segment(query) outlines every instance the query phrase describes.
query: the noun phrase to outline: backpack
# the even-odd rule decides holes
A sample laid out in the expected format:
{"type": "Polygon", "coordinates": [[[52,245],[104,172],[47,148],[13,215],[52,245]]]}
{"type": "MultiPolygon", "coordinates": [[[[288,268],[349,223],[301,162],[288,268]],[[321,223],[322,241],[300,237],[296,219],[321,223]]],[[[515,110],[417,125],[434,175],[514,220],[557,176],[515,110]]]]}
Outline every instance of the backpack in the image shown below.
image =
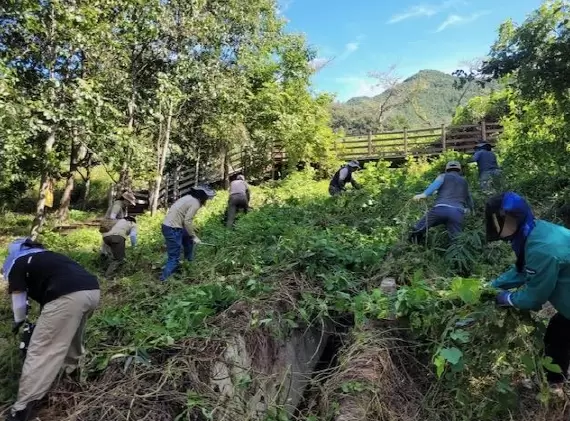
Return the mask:
{"type": "Polygon", "coordinates": [[[105,218],[100,222],[99,232],[102,234],[109,232],[116,224],[119,221],[116,219],[105,218]]]}

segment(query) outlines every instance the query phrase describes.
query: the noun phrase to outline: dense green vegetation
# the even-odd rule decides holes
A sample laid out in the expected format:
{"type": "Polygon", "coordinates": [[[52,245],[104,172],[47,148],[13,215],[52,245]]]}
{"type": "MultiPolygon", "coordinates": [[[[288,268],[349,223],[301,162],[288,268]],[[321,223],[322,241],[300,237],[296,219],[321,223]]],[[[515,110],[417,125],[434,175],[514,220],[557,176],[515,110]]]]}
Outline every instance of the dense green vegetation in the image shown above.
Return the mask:
{"type": "Polygon", "coordinates": [[[157,193],[162,177],[171,157],[179,164],[192,164],[198,160],[204,167],[219,167],[227,151],[243,148],[255,164],[251,171],[266,169],[269,149],[277,142],[286,150],[292,166],[299,160],[326,161],[334,138],[328,124],[330,98],[326,95],[313,96],[309,91],[310,61],[315,55],[301,36],[284,32],[284,19],[278,16],[275,0],[197,2],[146,0],[96,1],[86,4],[65,0],[45,2],[23,1],[3,4],[0,20],[0,147],[0,201],[3,206],[17,201],[30,186],[41,183],[38,217],[42,214],[45,193],[53,182],[66,184],[59,205],[59,218],[66,219],[76,178],[80,173],[87,183],[93,166],[103,165],[115,180],[126,186],[136,183],[151,187],[153,210],[157,204],[157,193]]]}
{"type": "Polygon", "coordinates": [[[353,98],[344,103],[335,103],[332,107],[332,127],[336,130],[343,130],[350,135],[365,134],[369,131],[377,133],[383,130],[396,130],[406,128],[415,128],[437,126],[450,123],[458,106],[466,104],[471,98],[488,93],[498,86],[494,81],[483,88],[477,83],[471,82],[462,87],[458,87],[459,78],[438,71],[424,70],[402,82],[398,89],[403,91],[402,99],[393,99],[388,101],[396,103],[388,109],[381,121],[379,117],[381,104],[385,103],[390,92],[385,92],[375,97],[370,98],[366,97],[353,98]]]}
{"type": "MultiPolygon", "coordinates": [[[[410,159],[401,168],[390,168],[386,162],[370,163],[357,176],[364,188],[330,199],[325,181],[312,170],[293,173],[286,179],[253,187],[253,211],[239,219],[234,230],[228,230],[220,223],[228,196],[222,192],[198,214],[197,229],[202,240],[193,263],[184,263],[181,272],[163,285],[157,279],[165,257],[160,229],[163,213],[140,216],[140,243],[128,252],[128,262],[116,280],[101,279],[103,303],[88,325],[86,362],[81,382],[58,379],[40,417],[51,420],[197,420],[242,419],[330,421],[361,419],[397,421],[435,420],[567,420],[567,407],[550,395],[543,376],[544,367],[554,368],[543,356],[541,339],[549,309],[531,314],[496,307],[486,284],[515,260],[507,244],[485,244],[482,219],[485,196],[477,189],[476,168],[467,165],[468,156],[450,152],[431,162],[410,159]],[[408,244],[408,230],[430,205],[410,200],[437,176],[448,159],[460,159],[475,194],[476,212],[468,217],[465,232],[451,245],[442,229],[431,230],[424,244],[408,244]],[[295,336],[309,336],[313,330],[330,337],[332,352],[312,381],[298,410],[288,417],[285,401],[272,400],[254,417],[249,403],[280,364],[276,355],[295,336]],[[233,394],[213,384],[211,377],[235,347],[237,336],[253,363],[230,369],[233,394]],[[399,287],[391,294],[381,286],[390,279],[399,287]]],[[[34,180],[71,176],[98,162],[114,175],[139,174],[139,181],[155,180],[161,170],[154,141],[165,148],[166,130],[170,130],[172,153],[217,152],[242,141],[259,151],[276,140],[283,140],[294,161],[313,157],[327,167],[330,142],[326,96],[315,98],[308,93],[307,61],[311,55],[300,38],[284,34],[270,2],[233,2],[227,7],[215,2],[201,10],[185,9],[186,3],[130,1],[119,3],[101,2],[70,9],[65,2],[23,3],[23,13],[13,9],[14,24],[1,26],[1,43],[10,43],[12,49],[2,50],[0,127],[4,130],[0,186],[18,199],[34,180]],[[102,64],[79,69],[74,41],[84,35],[83,47],[102,64]],[[133,95],[129,70],[136,63],[142,73],[133,95]],[[73,160],[75,145],[84,146],[91,163],[73,160]],[[190,26],[170,25],[172,13],[201,19],[180,20],[190,26]],[[191,53],[171,50],[181,40],[192,43],[191,53]],[[25,52],[37,67],[25,66],[16,58],[25,52]],[[58,59],[39,53],[51,47],[58,52],[58,59]],[[45,72],[52,65],[60,66],[52,76],[45,72]],[[33,124],[26,126],[18,116],[27,116],[33,124]],[[112,6],[121,14],[102,13],[112,6]],[[173,115],[173,107],[187,112],[173,115]]],[[[566,78],[569,9],[557,0],[542,7],[520,26],[505,22],[479,77],[501,78],[503,89],[471,99],[456,111],[455,122],[472,123],[483,117],[501,121],[505,129],[497,148],[506,177],[506,187],[527,196],[537,216],[562,224],[570,224],[568,164],[570,83],[566,78]]],[[[101,274],[97,256],[101,236],[95,227],[83,226],[63,231],[49,221],[40,238],[51,249],[68,254],[93,272],[101,274]]],[[[0,402],[6,406],[13,400],[21,363],[9,323],[0,324],[0,402]]],[[[29,231],[29,214],[4,213],[0,221],[0,246],[29,231]]],[[[68,218],[77,224],[91,220],[92,214],[72,209],[68,218]]],[[[9,301],[0,303],[1,320],[12,320],[9,301]]],[[[448,83],[436,84],[439,74],[428,72],[438,89],[449,89],[448,83]]]]}
{"type": "MultiPolygon", "coordinates": [[[[357,377],[326,389],[330,399],[347,399],[365,390],[373,395],[397,385],[400,378],[412,376],[411,389],[401,391],[424,417],[435,420],[462,419],[503,420],[508,414],[527,411],[518,398],[520,380],[541,369],[540,344],[531,333],[542,327],[542,319],[525,318],[513,310],[496,310],[482,286],[513,260],[508,245],[483,246],[481,213],[483,197],[477,194],[478,214],[469,218],[467,231],[452,248],[443,229],[432,232],[424,245],[409,245],[405,239],[409,228],[426,209],[421,205],[412,205],[411,198],[439,173],[447,159],[468,157],[450,154],[433,163],[411,161],[403,168],[394,171],[382,163],[368,166],[359,176],[365,189],[336,198],[328,197],[326,181],[314,181],[314,171],[294,174],[285,181],[253,189],[255,211],[240,218],[234,231],[227,231],[220,222],[227,198],[222,193],[199,214],[198,225],[201,238],[210,245],[201,245],[192,264],[185,264],[181,273],[165,285],[158,284],[158,270],[163,260],[160,217],[141,217],[140,244],[129,252],[129,261],[117,282],[103,281],[104,304],[89,323],[86,380],[80,385],[61,380],[54,388],[55,403],[43,414],[50,419],[62,419],[80,410],[82,420],[100,419],[113,401],[111,419],[147,414],[154,420],[178,416],[182,419],[207,419],[216,405],[217,394],[194,378],[222,355],[223,349],[210,346],[240,333],[250,340],[283,341],[295,331],[348,318],[354,323],[353,335],[370,334],[370,321],[398,315],[400,328],[378,327],[374,335],[383,335],[376,351],[387,352],[395,378],[378,378],[376,385],[357,377]],[[379,287],[385,277],[392,277],[402,286],[395,297],[382,293],[379,287]],[[410,357],[413,365],[396,363],[410,357]],[[157,382],[164,386],[155,397],[157,382]],[[417,400],[416,392],[427,397],[417,400]]],[[[100,273],[96,252],[100,237],[95,227],[65,232],[45,232],[41,239],[50,247],[70,255],[91,270],[100,273]]],[[[8,403],[13,396],[19,364],[15,345],[8,332],[8,324],[1,328],[8,338],[0,347],[2,401],[8,403]]],[[[310,404],[299,416],[308,420],[335,419],[340,410],[338,406],[310,404]]],[[[2,243],[18,233],[18,217],[11,215],[3,225],[11,226],[2,243]]],[[[369,416],[382,418],[386,407],[371,406],[369,416]]],[[[0,310],[5,320],[10,317],[9,303],[4,302],[0,310]]],[[[533,397],[523,394],[535,410],[543,410],[533,397]]],[[[468,172],[471,185],[476,185],[475,171],[468,172]]],[[[256,372],[250,372],[250,382],[257,383],[256,372]]],[[[327,381],[337,382],[340,371],[327,381]]],[[[233,411],[245,410],[237,403],[233,411]]],[[[541,392],[545,403],[549,394],[541,392]]]]}

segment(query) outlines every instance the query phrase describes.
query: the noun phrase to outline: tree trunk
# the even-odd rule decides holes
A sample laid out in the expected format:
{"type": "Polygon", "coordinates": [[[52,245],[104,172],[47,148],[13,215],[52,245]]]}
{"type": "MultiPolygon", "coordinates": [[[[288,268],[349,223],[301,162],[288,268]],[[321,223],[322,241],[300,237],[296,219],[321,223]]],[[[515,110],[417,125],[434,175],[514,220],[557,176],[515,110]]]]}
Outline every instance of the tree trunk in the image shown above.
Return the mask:
{"type": "Polygon", "coordinates": [[[81,200],[81,204],[82,210],[86,210],[89,199],[91,183],[91,173],[92,161],[92,157],[90,154],[86,167],[86,175],[84,179],[85,186],[82,199],[81,200]]]}
{"type": "MultiPolygon", "coordinates": [[[[36,214],[31,228],[30,235],[31,239],[35,240],[39,234],[45,219],[45,213],[46,193],[50,187],[51,179],[50,156],[56,140],[55,127],[55,123],[51,121],[51,126],[49,130],[48,136],[44,144],[43,169],[42,168],[39,196],[36,207],[36,214]]],[[[50,5],[50,23],[48,37],[49,41],[47,51],[49,63],[48,67],[49,77],[53,82],[55,78],[54,66],[56,57],[56,48],[53,39],[55,35],[56,26],[55,11],[52,5],[50,5]]],[[[50,102],[52,106],[56,105],[55,91],[52,86],[49,91],[50,102]]]]}
{"type": "Polygon", "coordinates": [[[65,189],[62,195],[57,213],[58,220],[62,222],[68,219],[71,200],[71,195],[75,186],[74,177],[78,167],[78,155],[81,149],[76,142],[77,132],[75,129],[71,147],[69,169],[67,176],[65,189]]]}
{"type": "Polygon", "coordinates": [[[162,144],[160,132],[159,134],[157,144],[158,160],[157,173],[154,182],[154,191],[152,198],[151,215],[155,215],[158,208],[158,201],[166,159],[167,153],[169,146],[171,130],[173,109],[173,104],[169,103],[168,112],[164,134],[164,141],[162,144]]]}
{"type": "MultiPolygon", "coordinates": [[[[128,104],[128,131],[131,136],[133,135],[135,122],[136,94],[135,76],[136,72],[134,68],[133,60],[131,56],[131,97],[128,104]]],[[[119,191],[127,190],[131,188],[130,175],[130,168],[129,164],[130,162],[131,148],[130,144],[126,146],[125,156],[120,173],[119,184],[119,191]]]]}
{"type": "MultiPolygon", "coordinates": [[[[50,186],[50,169],[47,163],[42,172],[39,196],[36,207],[36,212],[30,234],[30,236],[34,241],[38,236],[45,219],[45,211],[46,193],[50,186]]],[[[44,146],[44,158],[42,159],[48,160],[54,146],[56,138],[55,137],[55,129],[51,128],[50,132],[44,146]]]]}
{"type": "Polygon", "coordinates": [[[66,185],[61,198],[59,208],[57,212],[57,216],[60,222],[63,222],[67,220],[69,215],[69,209],[71,201],[71,195],[73,191],[75,185],[74,180],[74,176],[75,172],[70,171],[67,176],[66,185]]]}

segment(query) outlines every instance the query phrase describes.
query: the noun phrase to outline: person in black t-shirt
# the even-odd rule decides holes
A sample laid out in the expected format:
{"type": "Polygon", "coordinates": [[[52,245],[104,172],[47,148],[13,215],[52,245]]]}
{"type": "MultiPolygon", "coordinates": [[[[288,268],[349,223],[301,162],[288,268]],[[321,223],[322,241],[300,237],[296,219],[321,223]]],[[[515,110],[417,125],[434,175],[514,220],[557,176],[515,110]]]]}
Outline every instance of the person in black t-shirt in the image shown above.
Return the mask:
{"type": "Polygon", "coordinates": [[[69,374],[77,369],[80,358],[83,354],[83,337],[87,320],[99,304],[100,292],[97,278],[88,272],[76,262],[64,255],[46,250],[43,246],[28,239],[19,239],[9,244],[8,255],[3,266],[3,276],[8,282],[8,291],[11,295],[14,318],[13,334],[17,334],[26,317],[27,307],[26,302],[29,298],[39,303],[41,307],[40,315],[30,341],[19,384],[18,397],[8,416],[7,421],[25,421],[29,419],[33,403],[43,398],[62,368],[69,374]]]}

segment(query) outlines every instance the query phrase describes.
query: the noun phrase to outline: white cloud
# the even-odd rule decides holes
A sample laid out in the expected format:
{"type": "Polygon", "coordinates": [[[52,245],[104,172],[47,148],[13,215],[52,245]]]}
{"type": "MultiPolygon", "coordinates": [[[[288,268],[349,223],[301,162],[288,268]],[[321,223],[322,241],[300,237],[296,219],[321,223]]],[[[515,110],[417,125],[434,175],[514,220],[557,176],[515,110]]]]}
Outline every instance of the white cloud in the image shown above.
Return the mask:
{"type": "Polygon", "coordinates": [[[351,42],[346,44],[343,53],[339,56],[339,60],[343,60],[347,58],[352,54],[358,50],[360,46],[360,42],[351,42]]]}
{"type": "Polygon", "coordinates": [[[332,59],[331,59],[327,57],[317,57],[311,61],[310,60],[309,65],[314,71],[318,71],[327,65],[332,59]]]}
{"type": "Polygon", "coordinates": [[[399,14],[393,16],[388,22],[390,24],[394,24],[411,18],[420,17],[430,17],[437,14],[437,7],[432,5],[417,5],[410,8],[406,11],[399,14]]]}
{"type": "Polygon", "coordinates": [[[356,51],[359,47],[359,43],[357,42],[352,42],[345,45],[345,51],[351,53],[356,51]]]}
{"type": "Polygon", "coordinates": [[[279,15],[283,15],[288,10],[295,0],[279,0],[277,4],[277,14],[279,15]]]}
{"type": "Polygon", "coordinates": [[[489,11],[481,11],[468,16],[462,16],[454,14],[448,16],[446,20],[437,28],[436,32],[441,32],[449,27],[454,26],[461,24],[465,24],[470,23],[475,21],[481,17],[490,13],[489,11]]]}
{"type": "Polygon", "coordinates": [[[401,22],[409,19],[423,17],[431,17],[440,13],[450,8],[467,4],[465,0],[447,0],[438,4],[421,4],[415,5],[402,12],[391,17],[388,23],[393,24],[401,22]]]}
{"type": "Polygon", "coordinates": [[[383,92],[383,88],[378,86],[374,79],[364,76],[350,76],[346,77],[335,78],[335,82],[339,85],[338,94],[338,99],[341,101],[345,101],[353,97],[365,96],[370,97],[378,95],[383,92]]]}

